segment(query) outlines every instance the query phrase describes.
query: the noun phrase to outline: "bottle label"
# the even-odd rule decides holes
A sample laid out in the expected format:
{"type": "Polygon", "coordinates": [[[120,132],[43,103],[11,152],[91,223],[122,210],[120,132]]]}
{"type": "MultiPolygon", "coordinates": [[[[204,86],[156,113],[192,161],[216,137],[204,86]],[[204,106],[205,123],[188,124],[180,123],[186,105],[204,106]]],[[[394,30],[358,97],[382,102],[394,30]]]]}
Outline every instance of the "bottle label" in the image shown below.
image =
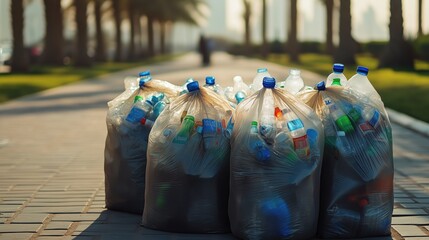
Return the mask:
{"type": "Polygon", "coordinates": [[[145,112],[141,109],[134,107],[133,107],[130,112],[127,116],[126,120],[129,122],[133,123],[137,123],[145,116],[145,112]]]}
{"type": "Polygon", "coordinates": [[[310,151],[307,139],[307,135],[304,135],[304,136],[296,138],[293,139],[294,147],[295,150],[297,154],[300,158],[307,157],[310,155],[310,151]]]}
{"type": "Polygon", "coordinates": [[[360,118],[361,116],[359,112],[354,108],[352,108],[348,114],[348,115],[352,121],[353,120],[355,122],[357,122],[360,118]]]}
{"type": "Polygon", "coordinates": [[[359,129],[361,130],[363,134],[367,134],[373,132],[374,130],[374,128],[367,122],[359,124],[359,129]]]}
{"type": "Polygon", "coordinates": [[[304,127],[302,121],[299,119],[294,119],[296,120],[289,121],[287,124],[288,127],[290,131],[293,131],[304,127]]]}

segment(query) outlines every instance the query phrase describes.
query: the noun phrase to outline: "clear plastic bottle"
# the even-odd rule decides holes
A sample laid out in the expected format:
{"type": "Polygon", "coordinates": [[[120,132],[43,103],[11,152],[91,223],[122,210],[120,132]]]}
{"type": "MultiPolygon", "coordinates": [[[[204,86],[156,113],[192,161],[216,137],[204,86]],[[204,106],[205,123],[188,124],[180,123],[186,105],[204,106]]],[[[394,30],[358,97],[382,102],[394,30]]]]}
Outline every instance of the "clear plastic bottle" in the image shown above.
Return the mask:
{"type": "Polygon", "coordinates": [[[351,78],[347,82],[347,86],[357,91],[363,95],[374,101],[379,102],[381,101],[381,97],[370,82],[367,76],[369,71],[368,68],[362,66],[358,66],[356,71],[357,73],[351,78]]]}
{"type": "Polygon", "coordinates": [[[304,88],[304,82],[300,75],[301,71],[297,69],[292,69],[289,71],[289,75],[285,80],[283,85],[285,90],[292,94],[296,94],[304,88]]]}
{"type": "Polygon", "coordinates": [[[263,82],[263,86],[266,90],[264,96],[261,112],[260,121],[260,126],[259,131],[263,139],[270,145],[274,143],[274,139],[276,135],[276,130],[275,125],[276,121],[275,117],[273,113],[275,109],[274,104],[274,98],[272,90],[275,86],[276,82],[274,78],[270,77],[264,77],[263,82]]]}
{"type": "Polygon", "coordinates": [[[326,84],[327,87],[332,85],[333,81],[333,79],[338,78],[340,79],[340,82],[341,86],[346,86],[347,82],[347,79],[343,73],[344,69],[344,65],[340,63],[337,63],[333,64],[332,70],[334,71],[327,77],[326,84]]]}
{"type": "Polygon", "coordinates": [[[264,77],[271,77],[271,76],[268,72],[267,68],[259,68],[258,70],[257,68],[257,73],[253,80],[253,82],[251,86],[251,91],[254,92],[258,91],[259,90],[263,87],[263,81],[264,77]]]}

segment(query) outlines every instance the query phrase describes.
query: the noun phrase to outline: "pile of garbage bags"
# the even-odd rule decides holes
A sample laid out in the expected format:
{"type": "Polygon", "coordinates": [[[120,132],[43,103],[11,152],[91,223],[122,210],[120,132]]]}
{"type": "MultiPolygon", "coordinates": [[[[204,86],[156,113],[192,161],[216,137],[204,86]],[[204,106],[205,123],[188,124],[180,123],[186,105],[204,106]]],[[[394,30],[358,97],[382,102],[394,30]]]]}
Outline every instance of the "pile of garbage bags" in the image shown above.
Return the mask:
{"type": "Polygon", "coordinates": [[[333,71],[326,80],[313,87],[305,85],[299,70],[293,69],[284,81],[276,82],[266,68],[259,68],[249,86],[240,76],[234,77],[231,86],[223,87],[216,82],[215,76],[207,76],[203,88],[192,78],[187,79],[184,85],[178,86],[152,78],[149,72],[142,72],[138,79],[126,80],[124,92],[108,103],[107,126],[108,131],[105,150],[106,206],[110,209],[142,214],[143,226],[164,231],[192,233],[223,233],[232,231],[233,235],[242,239],[308,239],[315,237],[340,239],[389,235],[393,205],[393,159],[391,126],[381,98],[368,80],[368,68],[358,67],[356,75],[349,80],[343,75],[343,64],[334,64],[333,71]]]}

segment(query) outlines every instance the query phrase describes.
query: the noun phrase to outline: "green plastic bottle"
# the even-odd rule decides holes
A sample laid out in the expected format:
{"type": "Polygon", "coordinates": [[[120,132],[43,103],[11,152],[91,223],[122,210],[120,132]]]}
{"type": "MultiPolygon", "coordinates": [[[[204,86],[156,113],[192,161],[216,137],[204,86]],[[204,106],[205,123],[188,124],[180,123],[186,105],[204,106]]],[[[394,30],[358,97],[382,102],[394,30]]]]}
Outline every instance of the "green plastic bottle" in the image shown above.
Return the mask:
{"type": "Polygon", "coordinates": [[[173,141],[173,143],[181,144],[185,144],[189,139],[192,130],[193,130],[195,122],[195,120],[194,116],[190,115],[186,115],[183,120],[181,127],[181,128],[176,136],[173,141]]]}

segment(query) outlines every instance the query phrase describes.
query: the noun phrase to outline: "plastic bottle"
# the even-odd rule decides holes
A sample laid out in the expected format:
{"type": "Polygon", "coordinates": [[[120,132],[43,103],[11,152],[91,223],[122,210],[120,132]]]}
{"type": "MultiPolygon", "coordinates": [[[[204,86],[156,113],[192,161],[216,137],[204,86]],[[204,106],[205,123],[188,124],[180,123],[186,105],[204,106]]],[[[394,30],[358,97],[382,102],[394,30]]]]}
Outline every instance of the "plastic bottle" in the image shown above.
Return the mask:
{"type": "Polygon", "coordinates": [[[326,84],[327,87],[332,85],[333,81],[333,79],[338,78],[340,79],[340,82],[341,86],[346,86],[347,82],[347,79],[343,73],[344,69],[344,65],[340,63],[337,63],[333,64],[332,70],[334,71],[327,77],[326,84]]]}
{"type": "Polygon", "coordinates": [[[186,84],[182,85],[182,90],[179,95],[181,95],[185,94],[189,92],[187,88],[187,85],[192,82],[196,82],[195,81],[192,77],[190,78],[188,78],[185,83],[186,84]]]}
{"type": "Polygon", "coordinates": [[[377,102],[381,101],[381,97],[372,85],[369,80],[367,76],[369,71],[368,68],[362,66],[358,66],[356,71],[358,72],[348,81],[347,82],[347,86],[359,92],[364,96],[366,96],[370,99],[377,102]]]}
{"type": "MultiPolygon", "coordinates": [[[[192,154],[192,156],[181,156],[184,157],[182,162],[184,170],[186,174],[196,176],[194,175],[199,175],[201,171],[201,165],[202,161],[201,160],[200,155],[192,154]]],[[[202,135],[203,128],[200,126],[198,126],[195,133],[191,136],[190,137],[187,148],[188,150],[193,152],[194,153],[199,150],[199,144],[201,143],[202,135]],[[188,149],[189,146],[190,149],[188,149]]]]}
{"type": "Polygon", "coordinates": [[[156,120],[160,114],[165,108],[167,104],[163,101],[160,101],[158,102],[154,105],[153,110],[151,117],[154,119],[152,120],[156,120]]]}
{"type": "Polygon", "coordinates": [[[290,132],[293,142],[295,151],[300,159],[306,159],[308,158],[310,154],[310,150],[307,138],[307,135],[304,126],[303,122],[299,119],[297,115],[289,109],[287,108],[286,108],[282,110],[283,114],[283,118],[286,119],[287,123],[287,127],[290,132]]]}
{"type": "Polygon", "coordinates": [[[260,137],[258,133],[258,122],[256,121],[252,121],[251,123],[251,127],[249,137],[249,149],[252,154],[256,157],[257,161],[263,164],[265,164],[269,161],[271,157],[271,153],[269,149],[266,147],[265,143],[260,137]]]}
{"type": "Polygon", "coordinates": [[[279,237],[277,239],[290,238],[293,233],[293,228],[291,211],[288,206],[286,202],[281,197],[276,196],[271,198],[262,200],[261,203],[261,209],[263,213],[263,218],[268,222],[269,220],[269,229],[270,233],[279,237]]]}
{"type": "Polygon", "coordinates": [[[202,128],[202,132],[204,145],[205,150],[213,149],[214,148],[218,147],[218,144],[216,136],[217,134],[217,123],[215,120],[206,118],[202,120],[202,124],[203,124],[202,128]]]}
{"type": "Polygon", "coordinates": [[[215,77],[211,76],[206,76],[205,80],[205,84],[204,87],[205,87],[214,91],[215,91],[215,77]]]}
{"type": "Polygon", "coordinates": [[[139,75],[139,87],[142,88],[143,88],[145,83],[146,83],[152,79],[150,71],[143,71],[145,72],[140,72],[139,75]]]}
{"type": "Polygon", "coordinates": [[[253,80],[253,82],[251,86],[251,91],[254,92],[258,91],[259,90],[264,86],[262,85],[264,77],[271,77],[271,76],[268,72],[267,68],[258,68],[257,71],[257,73],[253,80]]]}
{"type": "Polygon", "coordinates": [[[180,129],[173,141],[173,143],[180,144],[184,144],[188,141],[192,130],[193,130],[195,122],[195,120],[194,116],[190,115],[186,115],[184,118],[180,129]]]}
{"type": "Polygon", "coordinates": [[[343,158],[348,160],[354,156],[354,150],[347,138],[346,135],[347,134],[343,131],[337,131],[337,138],[336,145],[339,152],[343,158]]]}
{"type": "Polygon", "coordinates": [[[345,132],[346,133],[350,133],[354,131],[353,125],[352,124],[348,116],[344,113],[342,109],[333,102],[329,97],[324,97],[324,101],[329,110],[330,115],[333,119],[334,120],[336,125],[340,130],[345,132]]]}
{"type": "Polygon", "coordinates": [[[249,88],[243,81],[242,77],[240,76],[236,76],[233,78],[234,84],[233,90],[235,99],[238,105],[241,102],[248,96],[249,92],[249,88]]]}
{"type": "Polygon", "coordinates": [[[274,149],[280,154],[285,154],[289,153],[294,150],[292,140],[289,134],[290,133],[284,132],[286,131],[281,131],[276,135],[274,143],[274,149]]]}
{"type": "Polygon", "coordinates": [[[276,131],[275,126],[276,120],[273,111],[275,109],[274,104],[274,98],[273,94],[271,90],[275,87],[276,82],[274,78],[270,77],[264,77],[263,82],[263,87],[267,89],[264,96],[261,112],[260,122],[260,126],[259,131],[263,139],[270,145],[274,143],[274,139],[276,135],[276,131]]]}
{"type": "Polygon", "coordinates": [[[134,102],[134,103],[129,113],[126,118],[126,121],[133,124],[136,124],[140,122],[142,118],[143,118],[149,114],[153,107],[152,103],[148,100],[145,101],[143,97],[139,96],[136,96],[134,102]]]}
{"type": "Polygon", "coordinates": [[[296,94],[304,88],[304,82],[300,75],[300,70],[296,69],[292,69],[289,71],[289,75],[284,82],[284,87],[288,92],[292,94],[296,94]]]}

